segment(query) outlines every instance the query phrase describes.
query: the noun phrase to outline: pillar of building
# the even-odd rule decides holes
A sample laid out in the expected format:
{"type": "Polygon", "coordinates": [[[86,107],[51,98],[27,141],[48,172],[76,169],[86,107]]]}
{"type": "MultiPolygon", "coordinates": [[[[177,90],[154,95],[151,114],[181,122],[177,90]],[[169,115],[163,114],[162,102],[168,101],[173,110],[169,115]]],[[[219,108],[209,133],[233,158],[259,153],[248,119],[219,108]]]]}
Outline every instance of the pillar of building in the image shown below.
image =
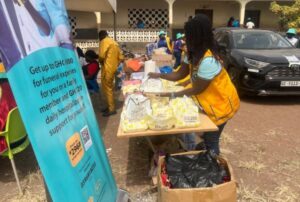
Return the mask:
{"type": "Polygon", "coordinates": [[[164,0],[168,3],[169,19],[169,31],[172,36],[173,19],[173,8],[174,2],[177,0],[164,0]]]}
{"type": "Polygon", "coordinates": [[[245,23],[245,13],[247,4],[251,1],[249,0],[239,0],[240,6],[240,24],[242,27],[245,23]]]}
{"type": "Polygon", "coordinates": [[[101,27],[101,12],[94,12],[96,17],[97,27],[98,33],[100,31],[101,27]]]}

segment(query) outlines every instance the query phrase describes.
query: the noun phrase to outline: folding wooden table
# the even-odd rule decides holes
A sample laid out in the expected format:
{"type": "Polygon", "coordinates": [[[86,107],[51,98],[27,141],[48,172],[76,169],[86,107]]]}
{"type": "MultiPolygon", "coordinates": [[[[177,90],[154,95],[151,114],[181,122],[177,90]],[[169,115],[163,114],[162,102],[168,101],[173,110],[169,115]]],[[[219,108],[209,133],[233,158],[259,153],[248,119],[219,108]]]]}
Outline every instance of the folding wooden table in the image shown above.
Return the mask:
{"type": "Polygon", "coordinates": [[[122,131],[121,122],[118,129],[117,137],[120,138],[124,138],[141,137],[145,137],[149,145],[153,152],[155,152],[156,151],[151,141],[150,137],[153,136],[163,136],[168,135],[183,134],[197,132],[204,132],[217,131],[218,127],[210,120],[208,116],[202,113],[199,113],[200,121],[200,126],[195,128],[187,128],[179,129],[175,128],[168,130],[149,130],[138,132],[132,132],[130,133],[122,131]]]}

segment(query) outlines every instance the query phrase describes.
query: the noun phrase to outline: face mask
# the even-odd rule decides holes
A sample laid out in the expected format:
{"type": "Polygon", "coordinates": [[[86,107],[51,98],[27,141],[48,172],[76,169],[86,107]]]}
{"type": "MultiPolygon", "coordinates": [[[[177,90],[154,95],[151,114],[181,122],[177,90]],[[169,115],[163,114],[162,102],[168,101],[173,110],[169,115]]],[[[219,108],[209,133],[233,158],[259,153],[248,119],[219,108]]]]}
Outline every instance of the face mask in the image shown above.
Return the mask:
{"type": "Polygon", "coordinates": [[[291,34],[287,34],[287,38],[291,39],[292,38],[295,36],[291,34]]]}

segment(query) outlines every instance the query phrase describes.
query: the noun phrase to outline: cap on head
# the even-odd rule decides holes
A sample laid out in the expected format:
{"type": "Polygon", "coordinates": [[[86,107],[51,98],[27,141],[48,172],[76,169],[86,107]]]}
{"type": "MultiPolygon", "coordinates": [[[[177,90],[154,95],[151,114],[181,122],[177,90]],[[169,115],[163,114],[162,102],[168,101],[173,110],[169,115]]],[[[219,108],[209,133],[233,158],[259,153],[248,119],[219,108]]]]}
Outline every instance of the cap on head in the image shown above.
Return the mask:
{"type": "Polygon", "coordinates": [[[293,34],[296,35],[297,33],[296,29],[292,28],[288,29],[289,30],[285,33],[289,34],[293,34]]]}
{"type": "Polygon", "coordinates": [[[166,35],[166,32],[162,30],[159,32],[159,36],[164,35],[166,35]]]}
{"type": "Polygon", "coordinates": [[[176,35],[176,39],[179,39],[183,37],[184,36],[180,33],[177,33],[176,35]]]}

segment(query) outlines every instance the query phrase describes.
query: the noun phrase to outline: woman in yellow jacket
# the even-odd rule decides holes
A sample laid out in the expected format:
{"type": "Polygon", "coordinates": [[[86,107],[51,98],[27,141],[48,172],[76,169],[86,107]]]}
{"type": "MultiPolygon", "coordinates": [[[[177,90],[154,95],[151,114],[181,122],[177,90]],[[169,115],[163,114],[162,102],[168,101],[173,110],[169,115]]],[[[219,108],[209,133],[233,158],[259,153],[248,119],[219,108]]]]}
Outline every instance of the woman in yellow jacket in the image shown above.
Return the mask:
{"type": "Polygon", "coordinates": [[[176,72],[169,74],[149,73],[150,78],[160,78],[175,81],[181,80],[190,74],[191,86],[180,92],[166,93],[165,96],[176,97],[185,96],[192,96],[208,116],[218,127],[220,131],[203,133],[204,142],[206,149],[211,150],[217,154],[220,154],[219,143],[219,139],[223,129],[229,119],[231,119],[239,109],[240,101],[237,92],[219,58],[215,49],[215,44],[212,29],[212,24],[206,15],[199,14],[185,24],[185,29],[187,49],[187,55],[181,65],[181,68],[176,72]]]}
{"type": "Polygon", "coordinates": [[[109,37],[108,38],[108,33],[104,30],[103,30],[99,32],[99,38],[100,42],[99,49],[99,61],[101,65],[101,83],[102,89],[106,99],[108,107],[102,110],[103,114],[104,117],[110,116],[116,114],[116,112],[113,92],[114,88],[114,80],[117,69],[119,65],[123,58],[123,56],[120,49],[118,44],[114,40],[109,37]]]}

